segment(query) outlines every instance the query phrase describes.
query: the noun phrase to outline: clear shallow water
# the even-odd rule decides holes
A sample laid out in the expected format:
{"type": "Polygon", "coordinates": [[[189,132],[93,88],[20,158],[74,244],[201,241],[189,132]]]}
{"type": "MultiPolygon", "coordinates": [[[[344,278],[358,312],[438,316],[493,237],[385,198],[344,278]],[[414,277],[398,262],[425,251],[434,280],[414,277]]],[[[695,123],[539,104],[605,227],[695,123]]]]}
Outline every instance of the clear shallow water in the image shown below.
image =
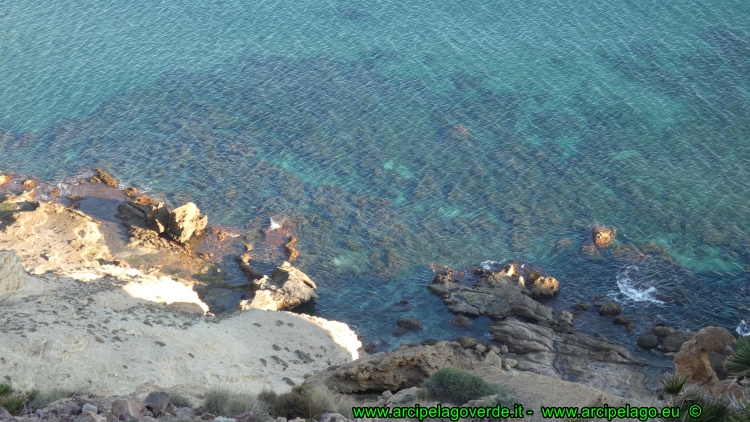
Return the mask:
{"type": "MultiPolygon", "coordinates": [[[[173,202],[195,201],[215,222],[255,232],[268,224],[268,217],[281,214],[293,220],[300,238],[301,267],[319,283],[322,298],[313,311],[356,325],[370,342],[458,335],[440,301],[425,290],[431,261],[460,268],[487,260],[522,259],[536,263],[562,281],[558,308],[599,295],[619,298],[629,316],[643,318],[636,331],[644,331],[657,319],[691,330],[711,322],[733,328],[748,315],[745,266],[750,264],[750,196],[747,171],[750,158],[750,3],[739,1],[612,2],[541,1],[528,3],[473,1],[450,4],[442,2],[201,2],[154,2],[14,2],[0,5],[0,129],[0,168],[59,181],[92,166],[104,167],[125,183],[167,194],[173,202]],[[657,242],[675,259],[636,263],[604,253],[604,260],[591,260],[578,253],[594,223],[617,226],[620,243],[657,242]],[[620,292],[625,270],[637,289],[654,291],[671,299],[666,305],[632,300],[620,292]],[[391,340],[397,316],[416,316],[427,325],[422,333],[391,340]],[[412,301],[409,309],[392,307],[404,298],[412,301]],[[562,238],[573,239],[572,247],[558,247],[562,238]]],[[[599,321],[584,315],[581,321],[596,331],[599,321]]],[[[486,320],[475,323],[474,333],[485,333],[486,320]]]]}

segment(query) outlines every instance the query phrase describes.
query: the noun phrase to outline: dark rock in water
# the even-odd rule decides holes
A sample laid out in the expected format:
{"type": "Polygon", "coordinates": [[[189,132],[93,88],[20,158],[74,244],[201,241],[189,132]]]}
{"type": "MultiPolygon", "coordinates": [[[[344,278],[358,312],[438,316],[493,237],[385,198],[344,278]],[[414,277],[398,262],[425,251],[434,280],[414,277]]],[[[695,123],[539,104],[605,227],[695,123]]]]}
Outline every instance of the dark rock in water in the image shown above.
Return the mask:
{"type": "Polygon", "coordinates": [[[597,259],[595,260],[603,259],[602,255],[594,244],[585,244],[587,245],[583,245],[581,251],[584,255],[590,259],[597,259]]]}
{"type": "Polygon", "coordinates": [[[678,333],[678,330],[676,330],[670,327],[662,325],[657,325],[659,326],[655,326],[652,330],[652,333],[658,337],[659,338],[665,338],[671,335],[674,335],[678,333]]]}
{"type": "Polygon", "coordinates": [[[598,311],[601,316],[611,316],[616,315],[622,312],[622,307],[618,304],[614,302],[607,302],[598,307],[598,311]]]}
{"type": "Polygon", "coordinates": [[[620,314],[616,316],[615,316],[612,321],[614,325],[632,325],[632,321],[627,316],[620,314]]]}
{"type": "Polygon", "coordinates": [[[650,349],[656,347],[658,343],[658,337],[653,334],[645,334],[647,335],[640,336],[637,340],[637,344],[641,347],[645,349],[650,349]]]}
{"type": "Polygon", "coordinates": [[[668,336],[663,340],[662,347],[666,352],[678,352],[682,346],[687,340],[687,339],[677,333],[676,335],[672,335],[668,336]]]}
{"type": "Polygon", "coordinates": [[[376,391],[381,392],[386,390],[395,391],[422,385],[433,372],[443,367],[451,367],[464,370],[472,370],[482,365],[470,351],[465,350],[458,344],[454,342],[439,342],[434,345],[424,346],[402,347],[395,351],[361,357],[360,359],[337,366],[330,367],[313,375],[305,381],[303,385],[317,386],[324,385],[334,391],[345,394],[368,391],[376,391]]]}
{"type": "Polygon", "coordinates": [[[609,394],[641,398],[652,397],[652,392],[645,387],[646,377],[640,371],[640,364],[624,347],[617,345],[603,337],[595,338],[579,333],[562,334],[536,324],[507,319],[490,324],[490,331],[496,341],[505,345],[518,361],[517,369],[570,380],[599,389],[609,394]]]}
{"type": "Polygon", "coordinates": [[[498,319],[513,315],[540,321],[547,321],[550,325],[554,324],[554,317],[552,309],[535,301],[529,296],[529,292],[519,285],[519,279],[513,279],[504,270],[481,278],[472,286],[468,286],[455,282],[448,276],[442,276],[438,274],[428,288],[434,293],[441,297],[448,308],[451,312],[474,316],[485,315],[498,319]]]}
{"type": "Polygon", "coordinates": [[[235,257],[235,260],[238,264],[240,269],[250,282],[261,279],[265,276],[263,273],[255,267],[249,264],[251,258],[249,254],[242,254],[235,257]]]}
{"type": "Polygon", "coordinates": [[[463,349],[467,349],[472,348],[478,344],[478,342],[476,338],[468,336],[461,336],[463,337],[459,337],[456,341],[460,344],[463,349]]]}
{"type": "Polygon", "coordinates": [[[472,324],[472,320],[467,317],[461,314],[457,314],[453,319],[452,317],[451,323],[456,326],[463,328],[467,328],[471,326],[472,324]]]}
{"type": "Polygon", "coordinates": [[[438,341],[440,340],[429,338],[431,339],[426,339],[421,342],[421,345],[434,345],[440,342],[438,341]]]}
{"type": "Polygon", "coordinates": [[[123,194],[124,192],[126,196],[131,197],[135,196],[138,192],[138,189],[134,187],[128,187],[123,190],[123,194]]]}
{"type": "Polygon", "coordinates": [[[399,329],[393,332],[392,334],[395,336],[400,336],[404,334],[406,332],[404,328],[399,328],[399,329]]]}
{"type": "Polygon", "coordinates": [[[616,232],[613,228],[596,226],[592,231],[592,237],[594,242],[597,246],[602,248],[610,246],[616,235],[616,232]]]}
{"type": "Polygon", "coordinates": [[[572,308],[577,310],[586,311],[590,308],[589,305],[586,304],[582,302],[580,302],[572,306],[572,308]]]}
{"type": "Polygon", "coordinates": [[[397,325],[400,327],[407,329],[421,329],[422,325],[420,321],[419,321],[414,318],[409,317],[405,317],[403,318],[399,318],[397,321],[397,325]]]}
{"type": "Polygon", "coordinates": [[[362,350],[368,354],[373,352],[377,347],[377,345],[373,344],[369,343],[371,344],[365,344],[362,346],[362,350]]]}

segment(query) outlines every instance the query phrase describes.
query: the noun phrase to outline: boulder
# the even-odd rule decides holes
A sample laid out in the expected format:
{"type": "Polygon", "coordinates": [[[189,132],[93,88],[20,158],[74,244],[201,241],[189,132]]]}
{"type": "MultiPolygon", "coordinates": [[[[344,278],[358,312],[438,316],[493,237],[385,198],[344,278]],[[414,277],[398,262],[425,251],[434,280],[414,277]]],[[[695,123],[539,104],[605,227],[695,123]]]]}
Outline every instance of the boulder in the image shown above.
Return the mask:
{"type": "Polygon", "coordinates": [[[397,325],[402,328],[407,329],[419,329],[423,328],[421,322],[414,318],[408,317],[402,317],[404,318],[399,318],[397,321],[397,325]]]}
{"type": "Polygon", "coordinates": [[[467,336],[464,336],[460,337],[456,340],[463,349],[469,349],[475,347],[478,343],[477,339],[473,337],[467,336]]]}
{"type": "Polygon", "coordinates": [[[491,324],[490,331],[496,341],[507,346],[512,358],[518,361],[517,368],[523,371],[531,371],[540,374],[582,383],[609,393],[628,397],[631,393],[641,397],[651,396],[651,392],[645,387],[646,378],[640,371],[640,365],[632,355],[623,347],[615,344],[604,338],[595,338],[579,333],[567,334],[556,332],[551,328],[529,323],[509,319],[491,324]]]}
{"type": "Polygon", "coordinates": [[[368,391],[383,391],[387,390],[396,391],[421,385],[432,373],[441,368],[447,366],[465,370],[470,370],[480,365],[478,361],[469,350],[465,351],[457,342],[440,342],[432,346],[422,346],[402,347],[397,350],[363,357],[355,361],[336,366],[330,367],[313,375],[304,382],[305,385],[316,386],[323,385],[334,391],[344,394],[368,391]]]}
{"type": "Polygon", "coordinates": [[[614,302],[607,302],[598,307],[598,311],[601,316],[613,316],[618,314],[622,312],[622,307],[618,303],[614,302]]]}
{"type": "Polygon", "coordinates": [[[494,366],[499,368],[502,367],[502,362],[503,364],[501,357],[496,354],[495,351],[491,350],[486,354],[484,361],[484,364],[490,366],[494,366]]]}
{"type": "Polygon", "coordinates": [[[99,412],[97,406],[93,404],[89,403],[84,403],[82,406],[82,411],[85,412],[90,412],[94,414],[98,414],[99,412]]]}
{"type": "Polygon", "coordinates": [[[194,234],[198,234],[202,232],[206,229],[208,222],[208,216],[200,216],[200,211],[194,203],[190,202],[171,211],[169,215],[167,230],[168,235],[174,240],[180,243],[186,243],[194,234]]]}
{"type": "Polygon", "coordinates": [[[632,321],[627,316],[620,314],[614,317],[612,321],[614,325],[632,325],[632,321]]]}
{"type": "Polygon", "coordinates": [[[596,226],[592,231],[592,238],[594,242],[598,247],[602,248],[610,246],[615,237],[615,231],[613,228],[596,226]]]}
{"type": "Polygon", "coordinates": [[[711,365],[708,354],[714,352],[721,350],[736,343],[734,336],[726,329],[722,327],[710,326],[699,330],[694,337],[683,344],[674,358],[676,371],[676,375],[687,377],[690,384],[697,384],[713,392],[721,388],[720,381],[717,376],[711,365]]]}
{"type": "Polygon", "coordinates": [[[266,276],[253,282],[252,288],[255,292],[252,300],[242,300],[238,306],[242,310],[253,309],[276,310],[286,310],[291,309],[303,303],[319,299],[314,290],[317,286],[308,276],[288,262],[284,262],[281,266],[277,267],[270,278],[266,276]]]}
{"type": "Polygon", "coordinates": [[[559,289],[559,284],[558,280],[553,277],[539,277],[534,280],[531,286],[530,291],[532,298],[539,299],[545,299],[550,298],[557,294],[559,289]]]}
{"type": "Polygon", "coordinates": [[[83,411],[75,420],[75,422],[106,422],[106,420],[104,416],[100,416],[97,414],[93,412],[87,411],[83,411]]]}
{"type": "Polygon", "coordinates": [[[152,392],[148,395],[144,401],[145,407],[154,414],[157,418],[163,415],[167,410],[171,404],[170,399],[170,394],[166,392],[162,391],[152,392]]]}
{"type": "Polygon", "coordinates": [[[90,183],[101,183],[113,188],[117,188],[117,182],[112,176],[105,172],[100,168],[95,169],[96,174],[91,178],[90,183]]]}
{"type": "Polygon", "coordinates": [[[111,413],[115,415],[120,420],[137,419],[144,417],[146,406],[131,400],[115,400],[111,406],[111,413]]]}
{"type": "Polygon", "coordinates": [[[554,324],[553,309],[537,302],[529,296],[529,292],[519,285],[518,281],[502,272],[498,272],[481,278],[472,286],[463,285],[453,281],[448,277],[437,275],[428,287],[433,292],[441,297],[450,311],[456,314],[462,314],[474,316],[486,315],[496,319],[500,319],[513,315],[554,324]]]}
{"type": "Polygon", "coordinates": [[[4,175],[0,174],[0,186],[1,186],[11,181],[12,179],[13,178],[9,175],[4,175]]]}
{"type": "Polygon", "coordinates": [[[251,258],[249,254],[236,255],[235,260],[238,264],[240,269],[247,278],[251,283],[264,277],[263,273],[255,267],[250,264],[251,258]]]}
{"type": "Polygon", "coordinates": [[[331,413],[325,412],[327,413],[323,413],[320,417],[320,422],[347,422],[347,420],[345,416],[338,413],[331,413]]]}
{"type": "Polygon", "coordinates": [[[637,345],[645,349],[650,349],[656,347],[658,343],[658,337],[653,334],[645,334],[647,335],[640,336],[637,340],[637,345]]]}

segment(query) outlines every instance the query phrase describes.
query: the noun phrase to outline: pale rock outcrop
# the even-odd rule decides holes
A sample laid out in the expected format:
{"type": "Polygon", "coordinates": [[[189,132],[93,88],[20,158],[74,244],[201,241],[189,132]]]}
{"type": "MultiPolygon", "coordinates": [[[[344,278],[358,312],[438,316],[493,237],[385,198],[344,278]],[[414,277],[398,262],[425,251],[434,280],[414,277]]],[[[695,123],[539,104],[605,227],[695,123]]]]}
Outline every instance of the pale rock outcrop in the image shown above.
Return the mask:
{"type": "Polygon", "coordinates": [[[5,294],[0,301],[0,371],[17,390],[81,389],[100,394],[128,395],[144,383],[160,385],[164,389],[195,387],[203,390],[215,387],[241,388],[259,392],[265,386],[284,392],[289,389],[281,374],[299,384],[305,375],[356,359],[360,344],[355,333],[345,324],[314,317],[283,312],[268,312],[254,309],[239,313],[235,312],[216,317],[176,312],[168,307],[164,290],[151,291],[147,286],[164,280],[159,277],[138,274],[137,270],[106,265],[90,269],[31,276],[25,275],[20,289],[5,294]],[[303,363],[296,350],[308,355],[312,358],[303,363]],[[144,284],[142,289],[125,289],[139,284],[144,284]]]}
{"type": "Polygon", "coordinates": [[[559,284],[558,280],[553,277],[539,277],[534,279],[530,289],[530,293],[532,298],[539,299],[545,299],[550,298],[557,294],[559,289],[559,284]]]}
{"type": "Polygon", "coordinates": [[[518,361],[517,369],[573,381],[599,389],[609,394],[643,399],[654,395],[644,387],[646,378],[640,371],[640,365],[626,349],[603,338],[595,338],[579,333],[564,334],[543,326],[509,319],[491,324],[490,330],[495,340],[507,346],[510,353],[505,358],[506,363],[510,357],[518,361]]]}
{"type": "Polygon", "coordinates": [[[111,413],[115,415],[120,420],[127,420],[133,418],[141,418],[145,415],[146,405],[130,400],[121,399],[113,402],[111,406],[111,413]]]}
{"type": "Polygon", "coordinates": [[[688,377],[688,383],[696,383],[715,393],[726,391],[726,385],[721,383],[711,365],[709,358],[709,353],[721,350],[736,343],[736,339],[728,330],[722,327],[710,326],[698,331],[692,339],[684,342],[674,358],[676,375],[688,377]]]}
{"type": "Polygon", "coordinates": [[[180,243],[186,243],[194,234],[198,234],[202,232],[206,229],[208,222],[208,216],[201,216],[198,208],[193,202],[188,203],[171,211],[169,216],[167,232],[172,239],[180,243]]]}
{"type": "Polygon", "coordinates": [[[291,309],[305,302],[316,300],[318,296],[314,291],[316,285],[305,273],[294,267],[288,262],[284,262],[281,266],[277,267],[270,278],[266,276],[253,281],[252,287],[255,291],[255,295],[252,300],[244,300],[238,305],[241,310],[253,309],[274,310],[286,310],[291,309]]]}
{"type": "Polygon", "coordinates": [[[402,345],[398,350],[363,357],[356,361],[329,368],[314,375],[306,380],[304,384],[313,386],[323,385],[332,390],[341,393],[352,393],[372,390],[377,391],[391,390],[396,391],[421,385],[432,373],[441,368],[448,366],[460,369],[469,370],[482,365],[473,355],[470,351],[463,349],[457,342],[440,342],[430,346],[414,346],[402,345]]]}
{"type": "Polygon", "coordinates": [[[6,219],[7,223],[0,226],[0,250],[14,249],[24,265],[32,274],[39,274],[49,271],[98,266],[100,259],[111,260],[108,248],[105,244],[97,223],[84,213],[51,203],[28,203],[30,209],[14,212],[6,219]]]}

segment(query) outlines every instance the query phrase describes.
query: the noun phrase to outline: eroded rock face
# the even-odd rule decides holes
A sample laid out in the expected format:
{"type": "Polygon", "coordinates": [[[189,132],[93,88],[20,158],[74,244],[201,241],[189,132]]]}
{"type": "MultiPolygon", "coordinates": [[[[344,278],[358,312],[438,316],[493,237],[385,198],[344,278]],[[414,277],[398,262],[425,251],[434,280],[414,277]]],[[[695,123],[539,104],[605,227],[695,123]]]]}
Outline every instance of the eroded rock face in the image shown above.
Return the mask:
{"type": "Polygon", "coordinates": [[[387,390],[396,391],[412,387],[420,386],[433,372],[443,367],[452,367],[465,370],[470,370],[482,364],[470,352],[463,349],[457,342],[440,342],[430,346],[403,346],[395,351],[364,357],[356,361],[329,368],[312,376],[304,382],[308,385],[324,385],[329,388],[340,393],[351,393],[369,391],[383,391],[387,390]]]}
{"type": "Polygon", "coordinates": [[[241,310],[253,309],[274,310],[289,310],[305,302],[319,299],[314,290],[317,286],[308,276],[288,262],[284,262],[281,266],[277,267],[270,278],[265,276],[252,282],[255,290],[255,297],[251,300],[242,300],[239,305],[241,310]]]}
{"type": "Polygon", "coordinates": [[[533,283],[530,288],[530,291],[532,298],[539,299],[545,299],[550,298],[557,294],[559,288],[559,284],[558,280],[553,277],[538,277],[533,280],[533,283]]]}
{"type": "Polygon", "coordinates": [[[683,343],[679,351],[674,358],[677,375],[684,376],[689,378],[689,383],[696,383],[712,391],[719,387],[720,382],[716,374],[711,365],[709,358],[709,353],[723,350],[726,346],[730,346],[736,343],[734,336],[726,329],[722,327],[709,326],[698,331],[692,339],[683,343]]]}
{"type": "MultiPolygon", "coordinates": [[[[98,266],[99,259],[112,260],[97,224],[88,216],[78,211],[54,203],[33,203],[17,198],[19,202],[26,204],[5,219],[6,225],[0,227],[0,250],[15,249],[25,268],[35,275],[54,270],[98,266]]],[[[3,200],[14,201],[17,199],[7,197],[3,200]]]]}
{"type": "Polygon", "coordinates": [[[202,232],[206,229],[208,222],[208,216],[200,216],[200,211],[194,203],[190,202],[169,212],[168,231],[169,236],[174,240],[180,243],[186,243],[194,234],[198,234],[202,232]]]}
{"type": "Polygon", "coordinates": [[[646,378],[639,370],[640,366],[636,360],[626,349],[603,338],[595,338],[579,333],[563,334],[543,326],[510,319],[493,323],[489,328],[495,340],[507,346],[509,351],[518,362],[518,369],[578,382],[607,392],[625,397],[649,397],[653,394],[644,387],[646,378]]]}

